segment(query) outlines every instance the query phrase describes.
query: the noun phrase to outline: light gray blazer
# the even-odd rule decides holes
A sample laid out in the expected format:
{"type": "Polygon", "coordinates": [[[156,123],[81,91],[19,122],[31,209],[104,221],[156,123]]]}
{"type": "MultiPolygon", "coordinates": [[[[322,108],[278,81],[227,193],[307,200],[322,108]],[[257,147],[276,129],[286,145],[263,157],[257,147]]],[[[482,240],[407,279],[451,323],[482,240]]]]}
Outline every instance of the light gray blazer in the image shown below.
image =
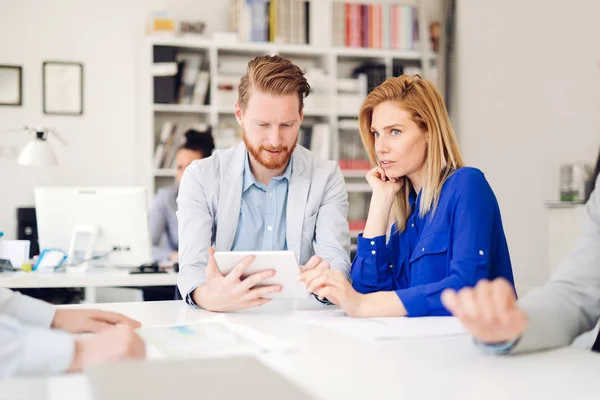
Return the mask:
{"type": "MultiPolygon", "coordinates": [[[[180,186],[178,198],[179,251],[180,267],[178,286],[183,298],[195,288],[206,282],[205,273],[209,246],[214,246],[216,251],[230,251],[237,228],[241,203],[246,146],[242,143],[234,147],[214,154],[210,157],[195,161],[185,170],[180,186]]],[[[338,166],[334,161],[317,159],[308,149],[297,146],[293,154],[293,167],[288,192],[286,216],[286,237],[288,249],[294,252],[300,264],[306,263],[312,255],[317,254],[330,263],[331,267],[343,271],[348,277],[350,265],[349,253],[350,239],[347,219],[348,209],[348,198],[344,179],[338,166]]]]}
{"type": "Polygon", "coordinates": [[[56,309],[51,305],[42,301],[31,298],[5,288],[0,287],[0,378],[22,375],[39,375],[65,372],[73,360],[75,344],[73,336],[67,333],[50,328],[55,315],[56,309]]]}
{"type": "Polygon", "coordinates": [[[526,331],[512,352],[521,352],[545,349],[568,345],[579,335],[594,328],[600,317],[600,175],[596,182],[596,188],[585,208],[584,228],[573,250],[562,263],[557,271],[543,287],[531,292],[518,302],[529,318],[526,331]]]}

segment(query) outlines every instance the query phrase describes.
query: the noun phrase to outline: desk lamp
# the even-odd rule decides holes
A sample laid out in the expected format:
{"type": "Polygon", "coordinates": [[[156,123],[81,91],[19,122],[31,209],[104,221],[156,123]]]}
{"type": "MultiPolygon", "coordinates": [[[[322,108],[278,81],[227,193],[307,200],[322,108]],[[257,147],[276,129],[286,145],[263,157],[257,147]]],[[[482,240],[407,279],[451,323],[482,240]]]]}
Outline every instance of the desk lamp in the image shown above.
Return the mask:
{"type": "Polygon", "coordinates": [[[56,131],[39,126],[25,126],[25,128],[0,131],[0,133],[6,133],[22,131],[34,135],[33,137],[25,147],[20,154],[17,161],[19,165],[40,166],[54,166],[58,164],[58,161],[54,153],[47,140],[50,134],[51,134],[61,143],[65,146],[68,146],[66,142],[56,131]]]}

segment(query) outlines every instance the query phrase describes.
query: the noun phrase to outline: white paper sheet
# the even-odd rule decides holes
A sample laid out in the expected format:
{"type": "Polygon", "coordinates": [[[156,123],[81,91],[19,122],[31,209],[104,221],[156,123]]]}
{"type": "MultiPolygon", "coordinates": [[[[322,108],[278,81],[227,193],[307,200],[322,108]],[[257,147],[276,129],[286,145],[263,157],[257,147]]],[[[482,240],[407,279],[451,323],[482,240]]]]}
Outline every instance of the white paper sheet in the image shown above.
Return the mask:
{"type": "Polygon", "coordinates": [[[2,239],[0,242],[0,258],[5,259],[9,259],[13,267],[20,269],[24,263],[28,261],[29,257],[30,247],[30,242],[27,240],[8,240],[2,239]]]}
{"type": "Polygon", "coordinates": [[[430,317],[408,318],[404,317],[384,318],[353,318],[346,315],[343,310],[338,309],[334,310],[304,311],[296,311],[292,318],[299,322],[317,325],[364,340],[382,340],[416,338],[459,335],[466,333],[460,321],[453,317],[430,317]]]}
{"type": "Polygon", "coordinates": [[[251,328],[231,323],[222,315],[199,322],[177,325],[146,327],[138,329],[139,334],[149,347],[148,354],[150,358],[162,358],[213,357],[239,355],[258,354],[274,351],[283,351],[289,349],[290,345],[277,339],[261,333],[251,328]]]}

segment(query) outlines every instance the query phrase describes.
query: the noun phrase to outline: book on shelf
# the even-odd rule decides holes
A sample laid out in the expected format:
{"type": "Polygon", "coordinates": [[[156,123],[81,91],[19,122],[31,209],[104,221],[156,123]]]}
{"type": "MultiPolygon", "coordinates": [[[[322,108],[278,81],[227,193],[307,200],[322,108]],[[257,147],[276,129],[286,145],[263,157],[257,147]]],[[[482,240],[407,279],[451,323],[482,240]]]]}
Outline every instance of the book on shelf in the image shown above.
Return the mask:
{"type": "Polygon", "coordinates": [[[320,123],[308,124],[306,123],[301,126],[298,138],[298,144],[312,151],[317,158],[324,159],[330,159],[330,152],[331,148],[330,141],[330,126],[326,123],[320,123]]]}
{"type": "Polygon", "coordinates": [[[231,0],[230,5],[228,27],[236,33],[240,42],[267,42],[293,44],[310,44],[320,46],[330,46],[330,40],[323,34],[322,30],[330,12],[327,2],[322,0],[231,0]]]}
{"type": "Polygon", "coordinates": [[[337,110],[340,112],[346,112],[350,111],[355,113],[357,115],[364,100],[367,94],[368,84],[367,75],[362,73],[356,74],[356,78],[338,78],[337,83],[337,110]]]}
{"type": "Polygon", "coordinates": [[[330,159],[330,142],[331,144],[330,135],[330,128],[329,124],[323,123],[317,123],[312,126],[311,135],[310,145],[310,149],[317,158],[326,159],[330,159]]]}
{"type": "Polygon", "coordinates": [[[218,106],[222,109],[232,109],[236,103],[238,99],[238,91],[240,80],[240,76],[236,75],[230,75],[220,74],[217,78],[218,106]]]}
{"type": "Polygon", "coordinates": [[[188,53],[180,52],[177,56],[177,61],[183,64],[182,80],[180,85],[178,98],[180,104],[191,104],[194,91],[194,87],[196,83],[202,61],[202,55],[197,53],[188,53]]]}
{"type": "Polygon", "coordinates": [[[334,2],[332,9],[332,29],[333,43],[338,46],[387,49],[415,50],[419,48],[417,8],[411,6],[395,4],[366,4],[334,2]]]}
{"type": "Polygon", "coordinates": [[[337,161],[341,170],[349,170],[356,171],[354,170],[362,171],[371,170],[371,165],[369,159],[341,159],[337,161]]]}
{"type": "Polygon", "coordinates": [[[197,77],[193,91],[192,99],[191,104],[200,105],[209,104],[209,91],[210,75],[208,63],[208,60],[205,59],[201,65],[197,77]]]}
{"type": "Polygon", "coordinates": [[[165,151],[166,152],[162,166],[162,168],[170,169],[175,167],[175,160],[177,152],[185,140],[183,127],[177,124],[172,133],[170,145],[165,151]]]}
{"type": "Polygon", "coordinates": [[[360,232],[364,231],[364,229],[366,225],[366,219],[364,220],[350,220],[348,221],[349,225],[349,229],[352,231],[360,231],[360,232]]]}
{"type": "Polygon", "coordinates": [[[153,164],[156,169],[163,168],[163,165],[167,151],[167,146],[176,128],[176,124],[170,121],[166,121],[163,125],[156,145],[153,164]]]}
{"type": "Polygon", "coordinates": [[[210,77],[208,60],[203,54],[190,52],[180,51],[175,47],[169,46],[154,46],[154,63],[152,67],[152,71],[154,82],[154,104],[186,104],[203,105],[209,102],[209,89],[210,77]]]}
{"type": "Polygon", "coordinates": [[[196,123],[189,126],[184,126],[175,122],[170,121],[166,121],[163,125],[156,145],[153,164],[155,169],[171,169],[175,168],[175,161],[177,153],[180,148],[185,142],[185,134],[189,129],[193,129],[201,133],[205,132],[209,134],[211,130],[209,125],[206,123],[196,123]]]}
{"type": "Polygon", "coordinates": [[[367,220],[370,202],[371,194],[370,192],[350,192],[348,195],[349,208],[348,213],[349,228],[353,231],[363,231],[367,220]]]}

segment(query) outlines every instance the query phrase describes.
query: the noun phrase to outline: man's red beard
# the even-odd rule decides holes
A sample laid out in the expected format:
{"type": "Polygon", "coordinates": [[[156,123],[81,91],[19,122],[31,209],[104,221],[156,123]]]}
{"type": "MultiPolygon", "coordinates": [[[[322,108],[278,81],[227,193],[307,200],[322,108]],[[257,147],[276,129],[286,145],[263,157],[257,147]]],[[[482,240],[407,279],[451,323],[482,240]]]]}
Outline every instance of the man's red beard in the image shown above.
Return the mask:
{"type": "Polygon", "coordinates": [[[284,167],[287,165],[296,146],[296,141],[291,149],[285,146],[271,147],[266,147],[262,145],[256,147],[252,146],[247,138],[245,131],[243,131],[243,140],[251,156],[261,165],[268,169],[279,169],[284,167]],[[265,152],[268,151],[281,152],[275,157],[269,157],[265,152]]]}

